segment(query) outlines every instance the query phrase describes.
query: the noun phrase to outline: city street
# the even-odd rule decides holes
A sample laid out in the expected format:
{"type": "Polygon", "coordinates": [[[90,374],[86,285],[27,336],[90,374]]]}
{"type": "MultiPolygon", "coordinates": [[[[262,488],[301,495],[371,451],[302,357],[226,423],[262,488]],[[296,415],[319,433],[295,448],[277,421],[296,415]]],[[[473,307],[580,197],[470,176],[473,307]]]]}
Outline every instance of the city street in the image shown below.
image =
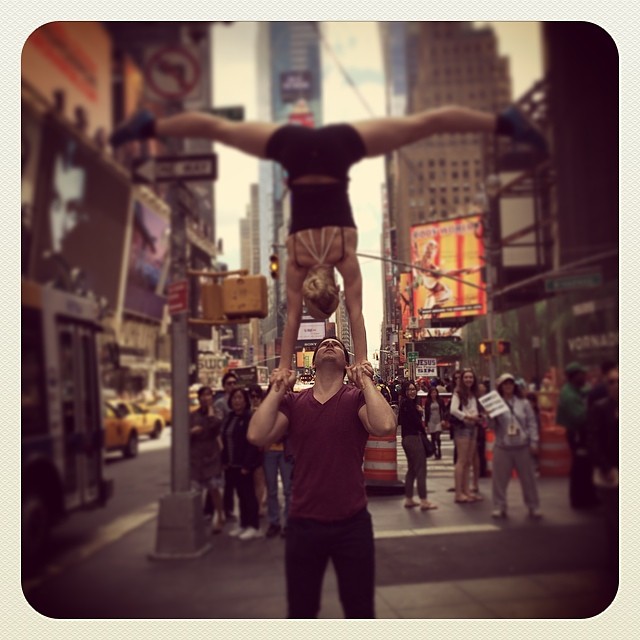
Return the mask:
{"type": "MultiPolygon", "coordinates": [[[[429,460],[429,499],[439,505],[439,510],[424,512],[402,508],[402,495],[371,495],[369,507],[373,516],[376,539],[376,605],[378,618],[585,618],[599,614],[606,606],[603,584],[603,537],[596,512],[574,512],[567,507],[567,480],[552,478],[539,480],[545,518],[540,523],[529,520],[521,501],[517,480],[512,481],[509,494],[510,508],[508,520],[496,522],[490,518],[490,479],[480,480],[485,501],[469,505],[454,505],[452,492],[452,441],[444,438],[442,461],[429,460]]],[[[159,441],[142,441],[138,459],[126,460],[109,456],[106,471],[115,483],[115,496],[105,509],[73,517],[55,532],[51,553],[43,571],[24,580],[24,592],[29,603],[43,615],[56,618],[237,618],[286,618],[283,548],[285,542],[279,538],[241,542],[224,534],[212,537],[212,549],[200,559],[187,561],[153,561],[148,558],[154,547],[158,498],[170,489],[170,430],[166,430],[159,441]]],[[[330,567],[325,580],[321,618],[342,618],[334,573],[330,567]]],[[[406,462],[399,446],[398,467],[402,475],[406,462]]]]}

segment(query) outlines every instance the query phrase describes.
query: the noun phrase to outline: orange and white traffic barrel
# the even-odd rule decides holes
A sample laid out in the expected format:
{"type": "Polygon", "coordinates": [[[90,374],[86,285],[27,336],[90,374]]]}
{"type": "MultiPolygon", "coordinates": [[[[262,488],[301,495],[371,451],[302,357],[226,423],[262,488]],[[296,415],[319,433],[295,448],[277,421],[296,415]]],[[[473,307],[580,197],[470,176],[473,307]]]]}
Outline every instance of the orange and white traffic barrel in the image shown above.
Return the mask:
{"type": "Polygon", "coordinates": [[[540,436],[540,444],[539,467],[541,477],[568,477],[571,469],[571,452],[567,442],[565,429],[561,427],[556,426],[551,428],[542,429],[540,436]]]}
{"type": "Polygon", "coordinates": [[[366,487],[385,487],[394,488],[403,487],[403,483],[398,480],[397,449],[397,443],[396,434],[388,436],[380,437],[370,435],[365,448],[364,461],[364,474],[366,487]]]}

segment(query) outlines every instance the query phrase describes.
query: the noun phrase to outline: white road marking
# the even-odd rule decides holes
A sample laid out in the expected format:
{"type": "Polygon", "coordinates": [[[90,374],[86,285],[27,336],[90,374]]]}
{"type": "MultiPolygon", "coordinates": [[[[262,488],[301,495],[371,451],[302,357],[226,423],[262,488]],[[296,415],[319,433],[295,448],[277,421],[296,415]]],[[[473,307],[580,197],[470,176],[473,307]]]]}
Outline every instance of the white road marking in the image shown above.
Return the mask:
{"type": "Polygon", "coordinates": [[[106,546],[114,542],[133,530],[152,519],[157,517],[158,509],[158,502],[153,502],[132,513],[126,514],[97,529],[93,538],[80,547],[74,549],[63,555],[53,563],[46,566],[41,575],[25,581],[22,586],[24,592],[30,591],[52,577],[88,558],[106,546]]]}
{"type": "Polygon", "coordinates": [[[495,532],[501,530],[497,526],[489,524],[481,524],[475,525],[471,525],[451,526],[414,529],[390,530],[374,531],[374,538],[378,539],[433,535],[460,534],[482,532],[495,532]]]}

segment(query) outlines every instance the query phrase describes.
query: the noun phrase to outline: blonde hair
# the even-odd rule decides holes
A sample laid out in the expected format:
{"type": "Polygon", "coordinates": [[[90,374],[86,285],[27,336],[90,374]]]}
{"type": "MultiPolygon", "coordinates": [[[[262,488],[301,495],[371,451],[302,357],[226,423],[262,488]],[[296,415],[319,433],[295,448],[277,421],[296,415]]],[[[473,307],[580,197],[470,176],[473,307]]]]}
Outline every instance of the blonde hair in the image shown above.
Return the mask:
{"type": "Polygon", "coordinates": [[[308,313],[318,320],[323,320],[328,318],[335,310],[339,303],[339,288],[335,280],[335,275],[334,268],[326,265],[316,265],[310,269],[303,284],[302,291],[303,297],[308,313]]]}

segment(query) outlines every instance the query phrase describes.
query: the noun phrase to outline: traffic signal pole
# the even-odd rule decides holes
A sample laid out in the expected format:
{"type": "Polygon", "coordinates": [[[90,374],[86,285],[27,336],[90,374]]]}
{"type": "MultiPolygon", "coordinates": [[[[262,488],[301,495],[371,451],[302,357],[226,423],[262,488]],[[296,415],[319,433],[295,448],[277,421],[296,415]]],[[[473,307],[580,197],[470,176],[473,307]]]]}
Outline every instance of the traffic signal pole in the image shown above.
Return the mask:
{"type": "MultiPolygon", "coordinates": [[[[200,492],[190,491],[190,431],[188,403],[189,369],[189,348],[188,327],[189,305],[185,304],[183,309],[172,313],[171,320],[172,405],[171,454],[171,493],[160,498],[157,526],[155,551],[150,554],[151,559],[182,559],[199,557],[211,548],[202,514],[202,503],[200,492]]],[[[170,255],[171,259],[170,278],[172,283],[187,281],[187,234],[186,219],[189,214],[190,193],[182,180],[170,183],[168,200],[171,206],[171,236],[170,255]]]]}

